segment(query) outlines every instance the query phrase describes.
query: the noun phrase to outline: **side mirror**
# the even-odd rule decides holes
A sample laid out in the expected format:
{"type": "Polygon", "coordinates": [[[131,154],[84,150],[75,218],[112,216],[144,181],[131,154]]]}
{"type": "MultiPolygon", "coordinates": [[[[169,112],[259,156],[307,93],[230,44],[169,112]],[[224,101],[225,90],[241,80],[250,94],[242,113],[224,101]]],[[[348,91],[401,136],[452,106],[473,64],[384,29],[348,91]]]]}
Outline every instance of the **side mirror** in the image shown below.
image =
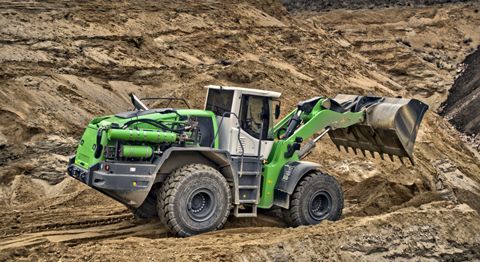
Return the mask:
{"type": "Polygon", "coordinates": [[[280,107],[277,103],[277,105],[275,105],[275,119],[278,119],[280,115],[280,107]]]}
{"type": "Polygon", "coordinates": [[[133,92],[131,93],[130,94],[131,99],[133,106],[134,104],[135,109],[140,110],[148,110],[148,108],[142,103],[140,99],[135,96],[133,92]]]}

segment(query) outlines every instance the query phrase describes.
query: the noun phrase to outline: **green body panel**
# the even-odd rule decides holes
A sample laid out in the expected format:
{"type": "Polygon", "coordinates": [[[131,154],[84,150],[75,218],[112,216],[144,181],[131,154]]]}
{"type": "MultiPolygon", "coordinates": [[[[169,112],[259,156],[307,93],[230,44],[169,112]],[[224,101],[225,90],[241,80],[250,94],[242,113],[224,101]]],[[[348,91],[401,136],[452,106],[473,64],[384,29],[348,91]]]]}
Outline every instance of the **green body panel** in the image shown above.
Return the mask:
{"type": "Polygon", "coordinates": [[[78,147],[76,155],[75,164],[82,167],[87,168],[93,164],[100,162],[95,159],[94,158],[94,154],[95,150],[93,149],[93,145],[97,144],[96,143],[97,128],[93,128],[89,127],[87,127],[80,141],[80,143],[78,147]],[[82,142],[83,140],[83,144],[82,146],[82,142]]]}
{"type": "Polygon", "coordinates": [[[144,146],[128,145],[124,145],[121,150],[122,153],[121,154],[125,157],[145,158],[146,158],[151,156],[153,153],[153,149],[149,146],[144,146]]]}
{"type": "MultiPolygon", "coordinates": [[[[320,106],[322,99],[309,114],[302,113],[301,117],[304,121],[305,124],[296,130],[294,134],[286,140],[280,140],[275,142],[268,158],[268,164],[264,165],[264,170],[262,173],[263,178],[262,193],[258,207],[261,208],[270,208],[273,204],[274,188],[283,166],[290,161],[300,161],[296,153],[295,153],[289,158],[285,158],[284,154],[287,150],[288,145],[293,145],[296,137],[301,137],[305,139],[313,135],[319,131],[329,126],[337,125],[337,128],[344,128],[363,121],[364,117],[364,112],[359,112],[355,113],[349,112],[342,114],[331,110],[327,110],[320,106]]],[[[285,127],[287,123],[284,119],[275,126],[275,130],[285,127]]],[[[295,109],[286,119],[296,112],[295,109]]]]}

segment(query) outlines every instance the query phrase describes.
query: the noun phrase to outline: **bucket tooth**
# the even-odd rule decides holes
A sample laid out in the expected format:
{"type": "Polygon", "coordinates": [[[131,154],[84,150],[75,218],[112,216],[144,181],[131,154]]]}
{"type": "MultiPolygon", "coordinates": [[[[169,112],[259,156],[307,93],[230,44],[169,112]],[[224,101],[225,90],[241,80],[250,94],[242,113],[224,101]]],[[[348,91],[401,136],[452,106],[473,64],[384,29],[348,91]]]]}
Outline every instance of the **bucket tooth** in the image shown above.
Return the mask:
{"type": "Polygon", "coordinates": [[[379,152],[379,154],[382,160],[385,160],[384,155],[384,154],[379,152]]]}
{"type": "Polygon", "coordinates": [[[402,164],[405,165],[403,158],[399,156],[399,159],[402,164]]]}
{"type": "Polygon", "coordinates": [[[344,146],[346,152],[349,153],[348,147],[346,146],[344,146]]]}
{"type": "Polygon", "coordinates": [[[339,152],[341,152],[341,148],[340,145],[336,145],[337,148],[339,152]]]}
{"type": "Polygon", "coordinates": [[[415,165],[413,158],[409,158],[410,162],[411,162],[412,166],[416,166],[415,165]]]}
{"type": "Polygon", "coordinates": [[[371,156],[374,158],[375,158],[374,151],[370,151],[371,156]]]}
{"type": "Polygon", "coordinates": [[[389,156],[392,162],[394,162],[394,160],[393,155],[389,154],[389,156]]]}
{"type": "Polygon", "coordinates": [[[357,155],[357,151],[356,148],[352,148],[353,151],[355,155],[357,155]]]}
{"type": "Polygon", "coordinates": [[[365,150],[361,149],[361,151],[364,156],[365,158],[366,156],[365,150]]]}

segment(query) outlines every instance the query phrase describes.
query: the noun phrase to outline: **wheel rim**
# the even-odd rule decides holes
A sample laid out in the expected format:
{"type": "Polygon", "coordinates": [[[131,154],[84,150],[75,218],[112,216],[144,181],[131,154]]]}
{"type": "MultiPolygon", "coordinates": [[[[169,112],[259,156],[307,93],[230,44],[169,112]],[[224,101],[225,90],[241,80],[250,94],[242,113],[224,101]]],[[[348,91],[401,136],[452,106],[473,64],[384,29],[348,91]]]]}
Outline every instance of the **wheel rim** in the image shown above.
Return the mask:
{"type": "Polygon", "coordinates": [[[310,198],[308,208],[310,214],[313,219],[320,221],[325,219],[328,215],[332,209],[332,199],[329,193],[324,191],[320,191],[318,192],[317,192],[310,198]]]}
{"type": "Polygon", "coordinates": [[[214,214],[215,208],[214,208],[216,203],[214,195],[212,191],[206,188],[199,188],[192,192],[189,196],[187,202],[187,213],[191,219],[197,222],[202,222],[207,220],[214,214]]]}

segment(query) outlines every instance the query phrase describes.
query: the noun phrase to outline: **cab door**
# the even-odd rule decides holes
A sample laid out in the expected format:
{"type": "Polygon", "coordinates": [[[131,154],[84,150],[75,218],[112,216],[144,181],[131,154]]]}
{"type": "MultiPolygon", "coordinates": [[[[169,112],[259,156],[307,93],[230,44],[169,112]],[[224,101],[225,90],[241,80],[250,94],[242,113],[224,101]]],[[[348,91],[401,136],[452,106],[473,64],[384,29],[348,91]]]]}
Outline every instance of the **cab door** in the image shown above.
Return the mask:
{"type": "Polygon", "coordinates": [[[233,130],[231,142],[230,152],[236,152],[237,156],[242,154],[242,146],[243,144],[244,156],[258,156],[260,137],[262,138],[261,157],[263,158],[267,158],[273,143],[273,131],[272,102],[272,98],[252,95],[242,95],[239,116],[239,123],[240,129],[233,130]],[[238,135],[238,130],[240,130],[240,141],[237,139],[238,135]],[[263,132],[262,129],[262,123],[263,125],[263,132]]]}

